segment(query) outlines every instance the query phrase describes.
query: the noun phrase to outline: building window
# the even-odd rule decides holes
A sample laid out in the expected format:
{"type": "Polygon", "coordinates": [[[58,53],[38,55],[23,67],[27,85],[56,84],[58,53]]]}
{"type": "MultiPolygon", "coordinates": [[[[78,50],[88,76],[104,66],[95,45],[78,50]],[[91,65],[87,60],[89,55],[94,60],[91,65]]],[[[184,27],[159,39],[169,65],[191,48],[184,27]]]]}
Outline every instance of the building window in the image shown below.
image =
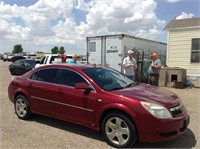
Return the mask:
{"type": "Polygon", "coordinates": [[[194,62],[200,62],[200,38],[194,38],[193,40],[192,38],[192,43],[191,56],[191,60],[192,64],[194,62]]]}

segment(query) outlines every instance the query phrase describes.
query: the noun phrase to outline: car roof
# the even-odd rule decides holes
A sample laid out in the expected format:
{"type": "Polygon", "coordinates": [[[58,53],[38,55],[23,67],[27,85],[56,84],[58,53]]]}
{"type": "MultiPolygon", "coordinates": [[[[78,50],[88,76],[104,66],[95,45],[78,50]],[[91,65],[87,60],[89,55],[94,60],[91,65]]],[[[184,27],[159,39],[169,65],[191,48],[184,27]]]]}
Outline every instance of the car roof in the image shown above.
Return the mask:
{"type": "Polygon", "coordinates": [[[18,61],[37,61],[33,59],[18,59],[20,60],[15,60],[18,61]]]}
{"type": "Polygon", "coordinates": [[[25,56],[17,55],[12,57],[12,58],[16,58],[20,57],[20,58],[25,56]]]}
{"type": "Polygon", "coordinates": [[[45,56],[59,56],[61,54],[45,54],[45,56]]]}
{"type": "Polygon", "coordinates": [[[42,69],[49,68],[68,68],[75,69],[79,69],[79,70],[92,68],[97,67],[101,67],[103,66],[99,66],[88,64],[72,64],[62,63],[60,64],[51,64],[38,67],[38,68],[42,69]]]}
{"type": "Polygon", "coordinates": [[[38,67],[38,69],[53,68],[67,68],[79,70],[93,68],[98,67],[102,67],[104,66],[99,66],[88,64],[73,64],[62,63],[58,64],[51,64],[38,67]]]}
{"type": "Polygon", "coordinates": [[[23,59],[21,60],[28,61],[35,61],[35,59],[31,59],[27,58],[29,59],[23,59]]]}

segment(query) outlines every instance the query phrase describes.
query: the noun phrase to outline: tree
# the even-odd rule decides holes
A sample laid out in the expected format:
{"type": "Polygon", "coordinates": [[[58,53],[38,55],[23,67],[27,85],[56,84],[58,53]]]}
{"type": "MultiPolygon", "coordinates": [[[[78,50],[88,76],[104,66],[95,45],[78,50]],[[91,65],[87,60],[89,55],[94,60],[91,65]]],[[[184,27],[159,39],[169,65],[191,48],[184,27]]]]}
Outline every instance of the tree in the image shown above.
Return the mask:
{"type": "Polygon", "coordinates": [[[60,47],[59,52],[60,54],[64,54],[65,52],[64,47],[60,47]]]}
{"type": "Polygon", "coordinates": [[[16,45],[14,46],[14,50],[11,52],[15,53],[19,53],[23,52],[23,49],[21,44],[16,45]]]}
{"type": "Polygon", "coordinates": [[[54,54],[58,54],[59,52],[58,47],[56,45],[55,47],[51,49],[51,53],[54,54]]]}

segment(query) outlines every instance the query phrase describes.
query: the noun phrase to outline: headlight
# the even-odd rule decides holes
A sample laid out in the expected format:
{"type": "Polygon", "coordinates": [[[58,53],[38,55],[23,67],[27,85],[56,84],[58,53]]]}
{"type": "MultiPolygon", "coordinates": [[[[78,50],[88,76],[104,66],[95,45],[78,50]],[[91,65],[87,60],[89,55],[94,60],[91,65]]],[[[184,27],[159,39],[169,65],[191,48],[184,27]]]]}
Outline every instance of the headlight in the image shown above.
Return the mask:
{"type": "Polygon", "coordinates": [[[144,108],[146,110],[153,115],[158,118],[172,118],[172,116],[168,109],[167,109],[164,107],[160,105],[154,103],[146,102],[141,102],[141,104],[144,108]]]}

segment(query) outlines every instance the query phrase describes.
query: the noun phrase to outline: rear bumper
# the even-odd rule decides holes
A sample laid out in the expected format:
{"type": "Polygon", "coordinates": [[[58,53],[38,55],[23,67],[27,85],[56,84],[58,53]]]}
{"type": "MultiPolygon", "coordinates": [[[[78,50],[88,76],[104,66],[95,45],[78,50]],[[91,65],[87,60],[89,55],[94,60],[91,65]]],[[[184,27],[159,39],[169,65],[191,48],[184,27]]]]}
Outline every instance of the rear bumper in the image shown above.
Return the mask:
{"type": "Polygon", "coordinates": [[[154,120],[154,121],[153,125],[149,123],[146,123],[147,125],[149,124],[149,126],[145,128],[143,126],[143,130],[140,126],[139,129],[139,137],[140,141],[149,142],[160,142],[170,140],[175,138],[182,134],[186,131],[188,126],[190,122],[190,116],[187,114],[185,114],[176,118],[168,119],[158,119],[154,120]]]}
{"type": "Polygon", "coordinates": [[[14,103],[14,91],[12,86],[10,84],[8,87],[8,97],[11,102],[14,103]]]}

